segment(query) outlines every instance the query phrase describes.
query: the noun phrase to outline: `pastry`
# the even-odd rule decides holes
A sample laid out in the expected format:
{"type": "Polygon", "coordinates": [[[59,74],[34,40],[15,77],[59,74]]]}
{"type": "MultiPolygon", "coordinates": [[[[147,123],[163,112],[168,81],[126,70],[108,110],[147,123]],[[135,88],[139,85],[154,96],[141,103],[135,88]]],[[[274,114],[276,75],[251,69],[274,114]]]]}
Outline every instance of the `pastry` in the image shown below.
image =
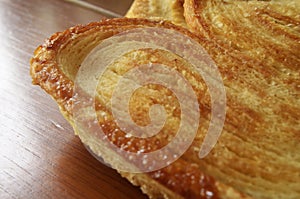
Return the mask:
{"type": "Polygon", "coordinates": [[[300,1],[296,0],[288,1],[260,1],[228,0],[224,1],[210,0],[186,0],[184,4],[184,14],[188,25],[191,31],[208,39],[214,41],[223,48],[228,49],[235,50],[256,58],[264,59],[269,62],[268,57],[275,57],[278,59],[283,59],[287,57],[297,63],[297,55],[300,49],[299,45],[300,37],[300,1]]]}
{"type": "MultiPolygon", "coordinates": [[[[114,120],[108,100],[112,95],[112,85],[117,84],[118,80],[126,71],[139,65],[148,64],[165,64],[181,73],[191,84],[198,98],[201,118],[195,139],[183,155],[169,166],[145,173],[128,172],[119,170],[120,174],[142,189],[151,198],[298,198],[300,194],[299,125],[300,111],[299,84],[299,46],[298,27],[293,25],[291,29],[283,28],[290,36],[276,46],[270,44],[273,48],[267,49],[266,44],[248,44],[247,39],[240,36],[243,48],[237,48],[239,42],[234,36],[230,37],[225,42],[221,41],[225,36],[212,30],[208,31],[202,27],[198,30],[188,10],[184,10],[187,22],[194,34],[185,29],[165,21],[154,21],[143,19],[111,19],[71,28],[63,32],[52,35],[44,44],[37,48],[31,62],[31,75],[33,79],[33,83],[39,85],[55,99],[58,104],[63,115],[70,122],[81,139],[95,154],[100,156],[108,163],[117,169],[120,163],[115,161],[116,153],[99,145],[95,141],[95,136],[76,127],[73,110],[75,77],[85,58],[98,44],[116,34],[137,28],[155,27],[179,31],[201,44],[218,67],[226,90],[226,118],[222,133],[213,149],[206,157],[199,159],[198,154],[209,126],[212,108],[209,90],[202,78],[193,72],[192,67],[188,61],[177,55],[160,49],[152,49],[148,48],[136,50],[128,53],[112,64],[104,74],[97,88],[95,102],[98,121],[106,136],[114,145],[128,151],[137,152],[142,147],[142,153],[147,153],[160,148],[174,137],[174,129],[178,128],[180,107],[174,95],[157,85],[150,85],[137,92],[130,105],[134,120],[137,124],[145,125],[150,122],[148,117],[149,107],[157,103],[166,107],[166,112],[170,117],[160,133],[148,140],[142,140],[128,135],[120,129],[114,120]],[[255,54],[251,45],[257,48],[261,47],[262,54],[255,54]]],[[[185,9],[192,5],[185,2],[185,9]]],[[[89,114],[85,113],[83,117],[89,119],[89,114]]],[[[260,36],[256,36],[259,41],[263,41],[260,36]]],[[[203,27],[214,26],[208,23],[203,27]]],[[[297,16],[292,18],[297,22],[297,16]]],[[[212,10],[214,4],[210,4],[212,10]]],[[[132,161],[134,165],[139,163],[132,161]]]]}
{"type": "Polygon", "coordinates": [[[125,16],[131,18],[143,18],[161,20],[168,20],[177,25],[181,26],[186,27],[186,23],[183,14],[183,0],[135,0],[125,16]]]}
{"type": "MultiPolygon", "coordinates": [[[[53,35],[42,45],[37,48],[31,62],[31,74],[34,84],[39,85],[54,98],[66,119],[75,127],[73,115],[73,94],[75,77],[86,55],[98,44],[103,40],[118,33],[135,28],[156,27],[178,31],[204,44],[209,48],[213,49],[214,47],[211,43],[201,40],[187,30],[171,24],[171,23],[159,21],[151,21],[144,19],[114,19],[91,23],[84,26],[77,26],[53,35]]],[[[206,175],[193,159],[199,157],[196,152],[201,144],[198,142],[203,138],[205,134],[199,130],[199,134],[196,141],[184,157],[177,160],[172,164],[164,168],[154,171],[146,173],[132,173],[120,171],[121,175],[127,178],[129,181],[138,186],[151,198],[249,198],[245,195],[240,193],[233,188],[219,181],[216,181],[212,176],[206,175]]],[[[158,63],[162,62],[176,68],[181,72],[186,71],[190,78],[193,76],[191,72],[186,70],[188,66],[186,62],[179,57],[160,50],[142,49],[137,52],[133,52],[128,54],[115,65],[104,75],[104,79],[98,93],[97,110],[98,116],[105,113],[106,119],[99,117],[99,121],[104,130],[104,132],[114,144],[125,149],[135,151],[137,146],[141,147],[146,146],[150,147],[150,151],[159,147],[169,141],[166,138],[173,136],[172,128],[177,127],[176,117],[178,120],[178,104],[173,102],[174,96],[168,101],[154,93],[154,97],[163,104],[173,103],[169,110],[173,115],[174,120],[170,120],[163,132],[153,139],[145,142],[138,139],[127,137],[114,123],[110,110],[105,104],[105,96],[111,95],[111,91],[103,86],[103,84],[108,86],[116,81],[114,77],[119,76],[114,73],[121,73],[128,67],[132,67],[137,64],[150,63],[148,62],[158,63]]],[[[89,133],[81,132],[74,128],[75,132],[79,135],[84,144],[91,148],[96,154],[104,158],[106,162],[114,166],[114,154],[107,149],[104,149],[93,141],[95,137],[89,133]]],[[[198,93],[202,93],[204,97],[202,101],[201,109],[203,109],[203,125],[209,117],[209,107],[207,90],[201,79],[199,78],[194,86],[198,93]]],[[[145,113],[140,115],[136,115],[136,121],[142,123],[148,122],[145,113]]],[[[151,91],[156,90],[170,96],[169,92],[155,86],[147,88],[151,91]]],[[[147,99],[141,95],[142,99],[146,105],[152,106],[154,98],[147,99]]],[[[137,100],[133,102],[137,107],[140,100],[137,100]]],[[[82,116],[88,118],[88,114],[82,116]]]]}
{"type": "MultiPolygon", "coordinates": [[[[228,100],[227,121],[231,120],[236,122],[234,129],[227,131],[232,135],[237,137],[224,142],[224,146],[231,157],[225,155],[221,164],[215,164],[219,162],[217,157],[207,156],[205,170],[230,184],[239,190],[257,198],[299,198],[299,176],[292,173],[299,173],[299,157],[296,152],[299,148],[299,134],[300,130],[298,121],[299,115],[299,88],[300,78],[299,74],[300,64],[300,1],[240,1],[186,0],[184,4],[184,15],[189,28],[194,33],[213,42],[229,56],[215,59],[221,71],[224,65],[227,71],[222,73],[226,84],[231,91],[227,90],[227,95],[230,100],[233,89],[237,92],[234,101],[241,104],[230,108],[231,104],[228,100]],[[230,145],[234,139],[242,140],[243,144],[239,147],[230,145]],[[239,116],[233,119],[231,114],[239,110],[239,116]],[[224,168],[231,167],[231,171],[224,175],[224,168]],[[231,56],[236,58],[231,64],[227,63],[231,56]],[[227,72],[234,75],[227,76],[227,72]]],[[[228,137],[225,132],[223,138],[228,137]]]]}

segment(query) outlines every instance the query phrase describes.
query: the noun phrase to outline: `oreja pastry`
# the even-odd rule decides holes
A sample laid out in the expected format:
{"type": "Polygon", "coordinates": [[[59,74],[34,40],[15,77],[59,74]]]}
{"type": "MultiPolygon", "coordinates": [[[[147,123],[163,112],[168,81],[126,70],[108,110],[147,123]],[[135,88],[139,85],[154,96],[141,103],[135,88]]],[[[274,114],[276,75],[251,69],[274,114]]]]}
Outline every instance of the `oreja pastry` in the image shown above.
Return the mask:
{"type": "MultiPolygon", "coordinates": [[[[129,104],[131,116],[137,124],[144,126],[152,122],[148,114],[152,105],[159,104],[165,108],[167,119],[158,135],[143,139],[129,135],[117,125],[109,101],[113,94],[113,90],[119,80],[127,71],[140,65],[153,64],[153,68],[158,64],[163,64],[176,71],[184,77],[191,86],[197,97],[201,116],[195,138],[188,149],[173,163],[157,170],[145,173],[136,173],[117,170],[126,178],[135,185],[139,186],[151,198],[288,198],[300,198],[300,172],[299,139],[300,125],[298,121],[300,117],[299,78],[299,57],[296,50],[299,46],[299,42],[294,42],[290,48],[280,46],[281,51],[286,55],[286,59],[277,58],[273,51],[267,61],[258,58],[259,54],[248,53],[213,40],[202,30],[196,30],[197,36],[186,29],[164,21],[154,21],[143,19],[125,19],[111,19],[71,28],[63,32],[54,34],[42,45],[37,48],[31,62],[31,74],[34,84],[40,85],[45,91],[51,95],[58,104],[62,113],[71,124],[82,141],[96,154],[100,156],[114,168],[118,168],[117,154],[97,143],[98,135],[83,131],[75,125],[74,112],[74,93],[76,77],[87,55],[99,44],[114,35],[138,28],[145,28],[154,27],[177,31],[202,45],[218,67],[226,90],[226,118],[221,136],[212,151],[205,158],[200,159],[198,155],[200,147],[209,128],[209,124],[212,116],[212,101],[210,92],[202,76],[196,73],[190,62],[177,54],[172,53],[159,48],[146,47],[129,52],[110,64],[104,72],[97,85],[95,100],[95,110],[97,114],[97,122],[102,129],[106,139],[122,150],[145,154],[160,149],[173,139],[180,125],[181,104],[178,103],[178,97],[169,90],[161,86],[153,84],[146,85],[135,91],[129,104]]],[[[89,110],[80,114],[83,119],[90,120],[89,110]]],[[[134,161],[129,164],[139,164],[134,161]]]]}
{"type": "MultiPolygon", "coordinates": [[[[213,42],[222,49],[224,49],[224,53],[236,57],[235,62],[226,64],[230,56],[222,57],[223,61],[217,61],[221,71],[224,65],[233,76],[224,79],[231,91],[227,90],[229,100],[234,87],[236,89],[235,102],[239,101],[242,104],[228,109],[227,120],[241,120],[234,125],[236,130],[229,130],[230,134],[237,136],[236,139],[244,141],[241,146],[230,146],[233,138],[228,140],[224,145],[228,153],[232,153],[223,164],[217,164],[219,157],[208,156],[205,160],[205,170],[222,181],[227,182],[239,190],[257,198],[299,198],[299,190],[300,176],[294,174],[299,172],[299,155],[295,152],[299,150],[299,135],[300,131],[299,116],[300,53],[300,1],[240,1],[228,0],[224,1],[210,0],[186,0],[184,4],[184,15],[190,30],[201,37],[213,42]],[[230,114],[241,108],[244,109],[237,118],[231,118],[230,114]],[[233,169],[229,172],[223,172],[229,167],[233,169]],[[238,126],[242,127],[237,132],[238,126]]],[[[223,132],[223,138],[228,137],[223,132]]],[[[229,126],[225,125],[224,131],[229,126]]],[[[227,102],[229,107],[231,103],[227,102]]]]}
{"type": "MultiPolygon", "coordinates": [[[[242,103],[258,114],[253,116],[254,120],[261,118],[262,120],[256,124],[245,118],[249,122],[242,131],[236,134],[243,142],[245,149],[241,147],[228,147],[238,160],[233,166],[231,161],[221,165],[218,170],[224,167],[235,167],[229,177],[220,173],[215,169],[208,169],[210,174],[219,175],[219,179],[230,182],[232,186],[257,198],[299,198],[300,176],[292,174],[299,173],[299,157],[294,150],[299,150],[299,141],[298,137],[300,130],[297,120],[299,111],[300,57],[300,1],[242,1],[186,0],[184,4],[184,15],[190,30],[199,36],[214,42],[218,46],[242,62],[230,69],[237,76],[229,82],[239,81],[236,85],[244,84],[244,88],[239,87],[237,90],[242,103]],[[249,151],[249,144],[257,147],[249,151]]],[[[216,160],[212,158],[209,164],[215,165],[216,160]]],[[[227,117],[231,114],[229,109],[227,117]]],[[[221,68],[221,62],[217,62],[221,68]]],[[[244,114],[249,111],[243,110],[244,114]]]]}
{"type": "MultiPolygon", "coordinates": [[[[210,102],[207,88],[200,76],[193,73],[192,67],[188,62],[177,55],[158,49],[151,49],[145,48],[127,54],[108,68],[99,84],[96,97],[96,110],[99,123],[108,139],[117,146],[123,149],[135,152],[140,149],[145,153],[158,149],[168,143],[176,131],[180,122],[179,116],[180,108],[175,96],[169,91],[157,85],[150,85],[137,92],[131,103],[132,107],[134,120],[141,125],[149,122],[147,115],[149,107],[157,103],[161,104],[165,107],[169,117],[163,129],[158,135],[145,140],[128,136],[116,125],[109,106],[105,103],[107,98],[112,94],[111,85],[115,84],[119,76],[130,68],[147,63],[157,64],[162,63],[175,69],[190,81],[197,95],[201,95],[200,103],[202,126],[198,131],[195,141],[186,153],[172,164],[158,170],[146,173],[131,173],[120,171],[121,175],[125,177],[134,184],[139,186],[151,198],[235,198],[248,197],[202,171],[201,165],[193,159],[199,159],[197,151],[201,145],[210,115],[210,102]]],[[[31,60],[31,75],[33,79],[33,83],[39,85],[56,100],[62,113],[74,128],[73,107],[74,100],[73,96],[75,77],[84,59],[92,50],[101,41],[118,33],[137,28],[154,27],[175,30],[203,44],[212,51],[217,51],[211,43],[201,40],[187,30],[163,21],[151,21],[144,19],[108,19],[83,26],[77,26],[53,35],[42,45],[37,48],[34,56],[31,60]]],[[[100,156],[108,163],[115,167],[115,154],[96,143],[94,135],[82,132],[75,128],[75,131],[86,145],[95,153],[100,156]]],[[[88,120],[89,114],[83,112],[82,117],[88,120]]]]}

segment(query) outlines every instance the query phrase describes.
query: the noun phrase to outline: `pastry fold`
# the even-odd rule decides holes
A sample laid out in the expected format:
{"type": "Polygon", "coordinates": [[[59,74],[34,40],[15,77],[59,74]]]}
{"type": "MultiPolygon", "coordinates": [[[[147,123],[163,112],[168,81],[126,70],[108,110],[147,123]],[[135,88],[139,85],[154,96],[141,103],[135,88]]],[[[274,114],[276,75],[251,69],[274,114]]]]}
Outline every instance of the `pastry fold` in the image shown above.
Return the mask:
{"type": "MultiPolygon", "coordinates": [[[[115,145],[126,150],[134,152],[141,148],[146,149],[145,153],[158,149],[168,143],[176,131],[178,124],[178,111],[180,107],[176,101],[176,97],[169,91],[157,85],[150,85],[141,90],[132,101],[133,118],[137,123],[142,125],[148,122],[147,113],[150,106],[159,103],[166,107],[166,111],[170,117],[159,135],[146,139],[129,138],[115,123],[111,111],[105,102],[107,96],[111,95],[110,85],[116,84],[116,78],[121,76],[127,70],[135,66],[149,63],[158,64],[164,64],[184,74],[187,79],[195,81],[193,87],[198,94],[203,96],[203,99],[199,99],[203,120],[203,127],[199,129],[195,140],[187,152],[172,164],[159,170],[146,173],[131,173],[119,171],[126,178],[135,185],[140,186],[142,190],[152,198],[248,198],[234,189],[220,181],[216,181],[211,175],[207,175],[194,159],[199,159],[197,152],[205,134],[205,124],[209,119],[209,102],[207,89],[201,77],[193,74],[188,62],[177,55],[158,49],[145,49],[130,52],[108,68],[99,84],[96,99],[96,110],[100,124],[106,137],[115,145]],[[106,115],[105,119],[100,115],[106,115]]],[[[96,155],[100,156],[109,164],[115,168],[114,153],[104,148],[95,142],[95,135],[78,130],[75,125],[73,116],[74,90],[76,75],[85,57],[103,40],[117,34],[131,29],[153,27],[174,30],[208,46],[214,47],[209,42],[202,40],[187,30],[174,25],[168,22],[154,21],[143,19],[112,19],[73,27],[65,31],[54,34],[42,45],[37,48],[31,62],[31,68],[30,72],[34,84],[41,86],[57,102],[62,113],[74,128],[75,132],[81,139],[96,155]]],[[[82,117],[90,117],[83,114],[82,117]]]]}
{"type": "Polygon", "coordinates": [[[178,55],[159,49],[145,48],[129,52],[108,67],[99,83],[96,92],[95,105],[98,121],[107,139],[116,146],[128,151],[137,152],[142,148],[144,153],[160,149],[173,139],[180,123],[180,106],[175,95],[169,90],[157,85],[148,85],[136,91],[129,105],[133,120],[141,126],[151,123],[148,113],[152,105],[159,104],[164,106],[168,117],[164,127],[159,134],[148,139],[140,139],[128,136],[116,123],[108,102],[113,93],[113,87],[126,72],[135,67],[145,64],[163,64],[179,72],[192,86],[198,99],[201,117],[196,136],[188,150],[175,162],[164,168],[146,173],[130,173],[119,170],[118,172],[132,183],[138,186],[151,198],[296,198],[300,198],[300,73],[300,28],[299,1],[202,1],[198,0],[172,1],[136,0],[126,16],[134,18],[111,19],[73,27],[62,32],[53,34],[45,43],[37,48],[31,61],[30,73],[34,84],[41,86],[57,102],[62,113],[74,128],[75,132],[88,147],[97,155],[102,157],[104,161],[116,168],[118,163],[114,162],[115,153],[104,148],[95,142],[95,135],[76,129],[74,117],[74,88],[76,76],[86,56],[104,40],[120,33],[139,28],[162,28],[176,31],[191,38],[203,47],[217,66],[226,90],[226,118],[221,136],[212,151],[204,159],[199,159],[198,154],[209,126],[212,108],[210,92],[201,75],[196,74],[191,64],[178,55]],[[157,21],[142,18],[162,19],[167,21],[157,21]]]}

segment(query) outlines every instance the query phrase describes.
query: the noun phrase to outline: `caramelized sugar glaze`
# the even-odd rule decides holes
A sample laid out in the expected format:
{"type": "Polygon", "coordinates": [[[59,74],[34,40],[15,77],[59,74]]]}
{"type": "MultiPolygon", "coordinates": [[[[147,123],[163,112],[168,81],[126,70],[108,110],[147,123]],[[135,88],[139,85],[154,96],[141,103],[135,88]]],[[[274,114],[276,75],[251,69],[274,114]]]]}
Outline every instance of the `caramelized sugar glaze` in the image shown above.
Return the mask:
{"type": "MultiPolygon", "coordinates": [[[[195,39],[206,49],[218,66],[226,88],[227,96],[227,116],[223,132],[218,143],[212,152],[201,161],[198,157],[198,153],[209,123],[211,107],[210,103],[209,92],[201,77],[188,72],[185,76],[188,80],[196,79],[193,89],[197,92],[201,113],[201,120],[196,138],[187,152],[177,161],[165,168],[148,174],[152,178],[179,195],[186,198],[236,198],[247,197],[233,191],[229,192],[229,188],[220,183],[224,182],[243,192],[261,198],[268,198],[268,194],[276,194],[280,196],[299,196],[299,147],[299,87],[299,71],[297,65],[287,67],[285,73],[250,55],[233,50],[211,41],[203,36],[197,37],[186,30],[165,22],[156,22],[139,19],[114,19],[91,24],[84,26],[77,26],[64,32],[55,34],[42,46],[38,47],[31,61],[31,73],[34,83],[39,85],[57,101],[64,116],[72,123],[72,111],[74,78],[79,67],[84,58],[101,40],[128,29],[147,26],[174,29],[195,39]]],[[[118,127],[115,123],[109,109],[103,104],[98,102],[96,107],[99,121],[109,139],[116,145],[130,151],[138,151],[142,146],[146,152],[161,148],[171,139],[178,123],[174,122],[178,116],[178,104],[174,104],[175,110],[170,110],[173,114],[169,124],[156,136],[150,139],[144,139],[128,138],[118,127]],[[105,120],[99,116],[104,112],[108,115],[105,120]]],[[[126,67],[131,62],[139,65],[144,60],[161,63],[169,62],[169,66],[175,67],[180,72],[190,67],[187,62],[174,55],[165,56],[165,52],[144,49],[138,52],[142,59],[136,60],[125,59],[121,65],[126,67]]],[[[159,87],[147,87],[144,92],[155,90],[160,92],[142,100],[151,105],[157,103],[163,104],[165,100],[157,101],[153,99],[161,98],[162,94],[173,96],[159,87]]],[[[142,123],[148,123],[143,110],[141,116],[136,116],[136,120],[142,123]]],[[[117,74],[116,70],[110,70],[117,74]]],[[[107,79],[111,78],[109,73],[107,79]]]]}
{"type": "MultiPolygon", "coordinates": [[[[64,116],[73,124],[72,113],[74,79],[77,71],[84,58],[101,40],[125,30],[141,27],[162,27],[176,30],[193,38],[199,40],[196,36],[185,30],[166,22],[161,22],[137,19],[114,19],[112,20],[107,20],[97,23],[92,23],[85,26],[77,26],[63,32],[55,34],[46,41],[45,44],[37,48],[35,55],[31,60],[31,74],[33,78],[33,83],[39,85],[57,101],[64,116]],[[84,45],[80,44],[84,40],[84,45]],[[75,46],[80,45],[80,49],[75,46]],[[76,56],[76,60],[73,56],[72,55],[76,56]],[[69,54],[69,56],[64,55],[69,54]]],[[[208,176],[201,171],[197,165],[190,165],[187,160],[179,159],[173,164],[163,169],[149,173],[149,176],[183,197],[194,198],[218,198],[218,192],[213,177],[208,176]]],[[[142,149],[144,153],[156,150],[167,144],[174,135],[179,123],[170,120],[157,136],[146,139],[140,139],[133,137],[127,137],[125,133],[121,131],[115,122],[109,109],[97,101],[96,108],[100,125],[107,136],[115,145],[125,150],[133,152],[137,152],[142,149]],[[101,117],[104,111],[106,117],[101,117]]],[[[184,61],[178,62],[179,57],[171,54],[166,58],[165,52],[161,52],[156,50],[144,49],[137,53],[140,58],[135,60],[125,58],[121,65],[129,68],[139,64],[148,63],[150,59],[152,63],[163,63],[175,67],[180,71],[189,69],[184,65],[184,61]]],[[[172,119],[178,120],[180,109],[174,95],[156,85],[148,88],[143,92],[147,92],[155,90],[159,91],[156,95],[148,98],[143,94],[136,98],[142,98],[146,104],[152,105],[159,103],[171,108],[169,112],[174,115],[172,119]],[[163,95],[172,97],[169,106],[166,100],[163,95]]],[[[202,81],[201,77],[195,77],[204,87],[193,87],[200,92],[205,92],[206,88],[202,81]]],[[[142,112],[142,117],[136,117],[137,122],[147,123],[147,114],[142,112]]],[[[108,79],[103,84],[110,84],[111,73],[105,73],[103,77],[108,79]]],[[[209,98],[206,106],[202,105],[209,113],[209,98]]],[[[111,72],[117,73],[116,69],[110,69],[111,72]]],[[[132,56],[131,54],[126,56],[132,56]]]]}

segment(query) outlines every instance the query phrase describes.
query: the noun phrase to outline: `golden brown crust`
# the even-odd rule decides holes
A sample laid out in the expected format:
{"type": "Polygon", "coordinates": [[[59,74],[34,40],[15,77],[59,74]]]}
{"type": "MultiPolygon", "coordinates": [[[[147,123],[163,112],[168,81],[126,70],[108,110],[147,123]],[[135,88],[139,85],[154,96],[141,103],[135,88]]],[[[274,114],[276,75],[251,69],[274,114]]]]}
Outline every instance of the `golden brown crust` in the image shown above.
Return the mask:
{"type": "MultiPolygon", "coordinates": [[[[292,62],[297,63],[297,61],[295,53],[300,51],[299,45],[300,37],[300,19],[299,15],[300,9],[300,4],[298,0],[293,0],[288,2],[284,1],[235,1],[231,0],[225,1],[203,0],[186,0],[184,5],[185,9],[184,13],[187,23],[191,30],[197,34],[208,38],[226,49],[235,50],[246,54],[255,58],[260,54],[260,59],[270,56],[276,57],[278,62],[288,56],[292,62]]],[[[295,65],[290,63],[290,66],[295,65]]]]}
{"type": "Polygon", "coordinates": [[[194,33],[213,42],[227,54],[214,57],[224,78],[224,82],[227,87],[228,106],[227,117],[222,136],[212,155],[205,158],[204,163],[200,163],[205,170],[217,178],[228,182],[234,187],[257,198],[298,198],[300,194],[298,187],[300,181],[300,177],[292,174],[299,169],[299,157],[296,153],[299,149],[299,136],[300,128],[295,119],[300,117],[299,112],[299,86],[300,50],[300,8],[299,1],[242,1],[186,0],[184,5],[187,24],[194,33]],[[220,156],[226,157],[220,161],[220,156]]]}
{"type": "Polygon", "coordinates": [[[168,20],[177,25],[184,27],[186,27],[186,23],[183,14],[183,0],[135,0],[125,16],[131,18],[143,18],[161,20],[168,20]]]}
{"type": "Polygon", "coordinates": [[[150,177],[145,175],[146,174],[137,174],[125,173],[121,173],[121,175],[129,180],[133,185],[140,186],[141,190],[146,194],[152,199],[182,199],[183,197],[177,194],[164,186],[151,178],[150,177]]]}
{"type": "MultiPolygon", "coordinates": [[[[91,23],[85,26],[80,25],[69,29],[63,32],[52,35],[44,44],[36,49],[34,56],[31,60],[31,69],[30,73],[33,79],[33,83],[39,85],[56,100],[63,114],[73,126],[72,111],[74,79],[77,71],[83,59],[90,51],[95,46],[103,39],[123,31],[139,27],[161,27],[176,30],[193,38],[198,40],[198,38],[186,30],[167,22],[155,21],[151,21],[143,19],[112,19],[99,22],[91,23]],[[76,58],[71,55],[76,54],[76,58]]],[[[189,186],[190,179],[186,177],[185,168],[190,164],[184,160],[179,159],[176,164],[177,166],[172,165],[162,170],[147,174],[131,174],[121,173],[135,184],[141,186],[143,191],[153,198],[179,198],[183,197],[202,198],[204,197],[217,198],[218,194],[218,187],[212,178],[203,173],[198,166],[193,166],[188,170],[193,173],[195,178],[203,180],[194,183],[193,186],[189,186]],[[172,179],[172,176],[178,172],[177,178],[172,179]],[[161,172],[162,175],[158,176],[156,172],[161,172]],[[202,190],[201,194],[198,190],[202,190]]],[[[125,139],[120,143],[120,139],[114,140],[114,137],[121,137],[125,135],[119,130],[115,131],[119,128],[113,124],[113,120],[109,122],[105,121],[102,125],[104,130],[113,142],[117,145],[127,145],[128,150],[134,151],[140,143],[139,140],[135,141],[133,140],[129,142],[125,139]],[[115,135],[111,134],[111,130],[114,130],[115,135]]],[[[83,142],[91,146],[94,151],[106,159],[110,164],[112,153],[105,152],[95,145],[92,145],[90,141],[91,135],[80,135],[83,142]]],[[[163,52],[151,52],[149,55],[154,56],[164,57],[163,52]]],[[[151,139],[145,143],[141,142],[155,148],[160,146],[152,143],[151,139]]],[[[104,106],[98,103],[97,111],[107,111],[104,106]]],[[[221,194],[220,198],[225,198],[227,191],[221,194]]],[[[241,196],[238,192],[234,192],[238,195],[241,196]]]]}
{"type": "MultiPolygon", "coordinates": [[[[82,26],[78,26],[54,35],[42,46],[38,47],[31,62],[31,73],[34,83],[39,85],[57,101],[65,117],[72,123],[72,94],[74,77],[85,55],[89,53],[92,48],[103,39],[128,29],[139,27],[160,27],[174,29],[191,37],[201,43],[218,65],[226,88],[227,96],[227,117],[222,135],[214,149],[206,158],[199,160],[198,153],[209,122],[211,109],[208,91],[201,78],[188,74],[187,77],[196,79],[197,84],[193,87],[200,96],[202,122],[195,140],[189,150],[176,162],[170,166],[159,171],[148,174],[121,174],[142,188],[151,198],[166,198],[185,197],[204,198],[211,194],[202,197],[199,190],[212,191],[215,197],[226,198],[248,198],[238,192],[252,195],[258,198],[297,198],[300,194],[299,188],[300,176],[295,174],[299,173],[300,168],[299,157],[299,135],[300,129],[298,121],[300,117],[299,86],[299,58],[293,48],[291,49],[292,59],[282,60],[271,54],[272,61],[262,61],[255,56],[230,48],[210,40],[205,34],[201,39],[184,29],[167,22],[158,22],[141,19],[113,19],[82,26]],[[194,178],[206,179],[204,185],[198,181],[195,185],[190,185],[191,179],[185,176],[187,170],[194,174],[194,178]],[[172,179],[173,185],[168,183],[166,179],[172,179]],[[76,58],[68,56],[75,53],[76,58]],[[82,48],[82,42],[87,45],[82,48]],[[98,38],[95,43],[91,42],[98,38]],[[173,176],[178,174],[178,178],[173,176]]],[[[162,62],[173,62],[179,71],[190,65],[183,61],[175,62],[174,55],[169,55],[163,52],[145,50],[137,52],[140,57],[135,63],[141,63],[152,58],[157,58],[162,62]]],[[[119,128],[109,120],[102,123],[115,145],[123,144],[119,139],[113,140],[113,137],[121,137],[125,135],[121,131],[115,136],[109,133],[119,128]]],[[[150,141],[145,143],[137,141],[124,144],[128,150],[134,151],[136,147],[143,143],[153,147],[160,147],[160,144],[152,145],[150,141]]],[[[122,62],[124,67],[135,61],[126,58],[122,62]]],[[[107,111],[105,106],[100,103],[98,107],[98,111],[107,111]]],[[[105,157],[107,154],[96,153],[105,157]]]]}

